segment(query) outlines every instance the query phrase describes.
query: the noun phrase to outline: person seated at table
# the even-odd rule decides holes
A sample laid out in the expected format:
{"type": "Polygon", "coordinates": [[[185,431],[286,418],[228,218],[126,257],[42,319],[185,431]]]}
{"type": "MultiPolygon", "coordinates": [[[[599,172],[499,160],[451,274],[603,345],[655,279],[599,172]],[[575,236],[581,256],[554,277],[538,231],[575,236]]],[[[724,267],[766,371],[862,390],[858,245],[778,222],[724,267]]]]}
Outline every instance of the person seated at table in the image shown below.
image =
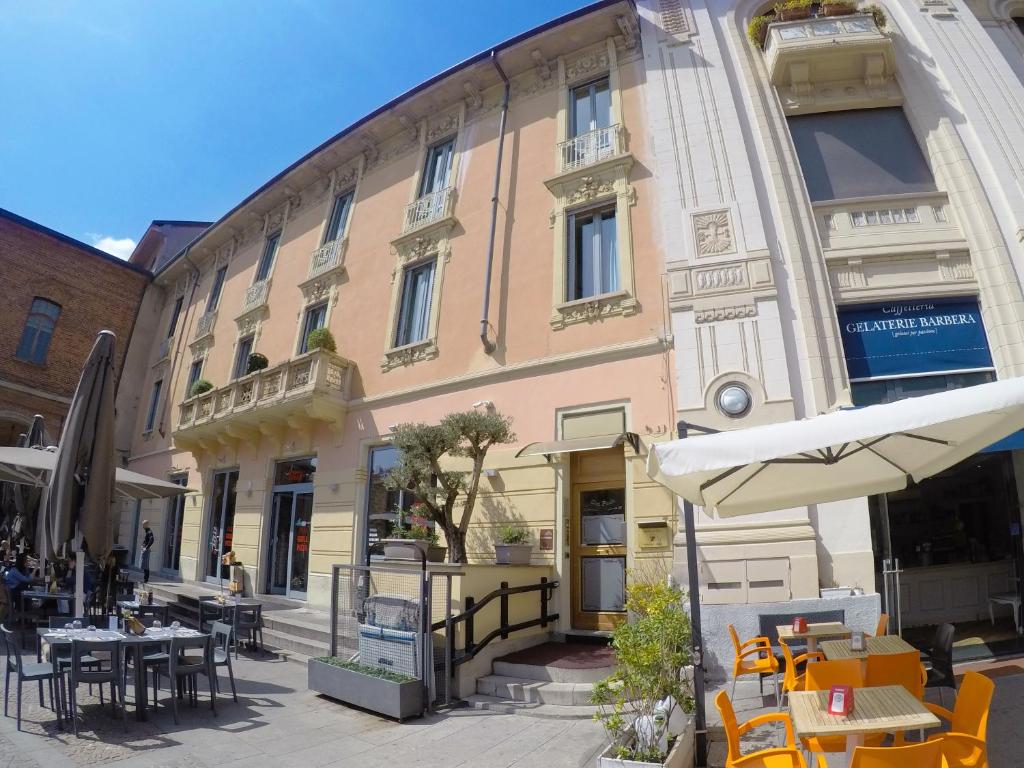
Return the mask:
{"type": "Polygon", "coordinates": [[[29,568],[27,564],[27,557],[25,553],[19,553],[13,567],[7,569],[4,575],[4,583],[11,595],[11,598],[14,605],[19,605],[21,596],[25,589],[32,585],[34,581],[33,577],[29,574],[29,568]]]}

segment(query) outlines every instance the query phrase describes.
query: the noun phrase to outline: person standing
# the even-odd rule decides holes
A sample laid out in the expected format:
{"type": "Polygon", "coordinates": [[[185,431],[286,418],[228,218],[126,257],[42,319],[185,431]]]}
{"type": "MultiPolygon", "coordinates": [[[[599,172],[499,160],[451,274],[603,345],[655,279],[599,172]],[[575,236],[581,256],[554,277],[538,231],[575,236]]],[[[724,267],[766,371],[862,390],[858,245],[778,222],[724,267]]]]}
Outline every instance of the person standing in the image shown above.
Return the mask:
{"type": "Polygon", "coordinates": [[[150,576],[150,560],[151,550],[155,542],[155,537],[153,533],[148,520],[143,520],[144,533],[144,538],[142,544],[141,561],[141,565],[143,572],[143,583],[147,583],[150,576]]]}

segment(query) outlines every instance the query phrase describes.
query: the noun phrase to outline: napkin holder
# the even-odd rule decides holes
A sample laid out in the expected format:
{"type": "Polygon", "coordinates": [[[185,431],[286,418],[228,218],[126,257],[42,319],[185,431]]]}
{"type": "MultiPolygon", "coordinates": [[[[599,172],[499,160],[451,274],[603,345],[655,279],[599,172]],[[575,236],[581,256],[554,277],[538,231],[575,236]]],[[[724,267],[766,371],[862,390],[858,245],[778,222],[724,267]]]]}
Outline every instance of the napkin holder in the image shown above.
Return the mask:
{"type": "Polygon", "coordinates": [[[850,639],[850,646],[852,651],[862,651],[866,650],[866,643],[865,634],[862,632],[852,632],[850,639]]]}
{"type": "Polygon", "coordinates": [[[799,616],[793,618],[792,628],[793,632],[797,634],[806,633],[808,627],[806,618],[799,616]]]}
{"type": "Polygon", "coordinates": [[[829,714],[837,716],[847,716],[853,711],[854,705],[854,690],[851,686],[845,685],[837,685],[830,688],[828,696],[828,703],[827,710],[829,714]]]}

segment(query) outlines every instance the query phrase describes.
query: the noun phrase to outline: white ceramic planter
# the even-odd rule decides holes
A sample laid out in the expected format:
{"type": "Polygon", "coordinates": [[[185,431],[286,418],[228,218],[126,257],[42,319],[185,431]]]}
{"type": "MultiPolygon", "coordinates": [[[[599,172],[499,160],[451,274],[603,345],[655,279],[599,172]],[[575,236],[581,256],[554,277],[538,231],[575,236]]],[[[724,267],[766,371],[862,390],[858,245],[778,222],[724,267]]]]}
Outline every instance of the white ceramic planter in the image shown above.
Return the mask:
{"type": "Polygon", "coordinates": [[[495,544],[495,549],[496,563],[500,565],[529,565],[531,561],[532,548],[532,544],[495,544]]]}
{"type": "Polygon", "coordinates": [[[611,745],[598,757],[597,762],[598,768],[694,768],[694,743],[695,737],[692,717],[688,717],[686,727],[676,740],[664,761],[660,763],[654,763],[620,759],[608,755],[612,749],[611,745]]]}

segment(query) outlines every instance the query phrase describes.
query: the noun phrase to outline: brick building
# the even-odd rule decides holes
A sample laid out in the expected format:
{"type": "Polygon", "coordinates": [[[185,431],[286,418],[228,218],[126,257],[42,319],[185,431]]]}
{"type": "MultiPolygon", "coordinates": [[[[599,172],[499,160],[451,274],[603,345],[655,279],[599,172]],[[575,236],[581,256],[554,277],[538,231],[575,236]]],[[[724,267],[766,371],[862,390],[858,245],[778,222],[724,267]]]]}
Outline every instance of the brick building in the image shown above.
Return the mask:
{"type": "Polygon", "coordinates": [[[44,415],[47,442],[56,443],[82,367],[99,330],[108,329],[115,333],[119,342],[117,368],[119,376],[137,311],[151,274],[143,267],[132,264],[0,208],[0,281],[5,299],[0,304],[0,445],[13,445],[36,413],[44,415]]]}

